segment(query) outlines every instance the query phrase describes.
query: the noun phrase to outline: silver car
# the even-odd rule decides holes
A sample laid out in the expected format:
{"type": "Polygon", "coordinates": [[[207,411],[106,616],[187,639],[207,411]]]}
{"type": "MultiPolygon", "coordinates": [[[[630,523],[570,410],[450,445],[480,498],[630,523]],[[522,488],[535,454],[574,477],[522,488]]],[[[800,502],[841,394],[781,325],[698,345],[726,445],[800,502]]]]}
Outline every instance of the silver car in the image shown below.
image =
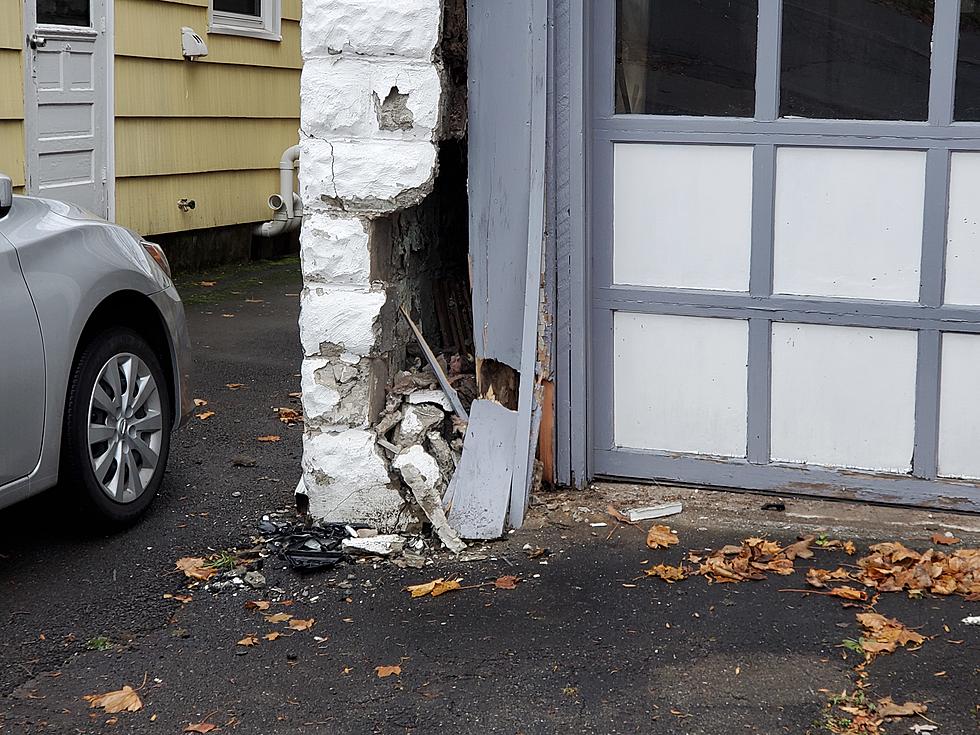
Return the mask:
{"type": "Polygon", "coordinates": [[[109,223],[66,203],[12,195],[11,180],[0,174],[0,508],[56,485],[91,516],[116,526],[133,522],[149,506],[161,483],[168,458],[171,432],[185,421],[193,409],[185,370],[189,369],[189,344],[183,309],[162,250],[127,229],[109,223]]]}

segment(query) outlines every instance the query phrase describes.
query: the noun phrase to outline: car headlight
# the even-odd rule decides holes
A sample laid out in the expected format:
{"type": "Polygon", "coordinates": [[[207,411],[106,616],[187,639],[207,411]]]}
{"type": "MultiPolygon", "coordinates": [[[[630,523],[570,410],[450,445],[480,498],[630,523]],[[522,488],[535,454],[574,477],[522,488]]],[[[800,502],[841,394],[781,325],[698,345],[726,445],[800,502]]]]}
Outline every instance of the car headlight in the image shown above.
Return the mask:
{"type": "Polygon", "coordinates": [[[168,261],[161,247],[157,244],[141,239],[139,243],[166,275],[168,278],[172,278],[171,269],[168,261]]]}

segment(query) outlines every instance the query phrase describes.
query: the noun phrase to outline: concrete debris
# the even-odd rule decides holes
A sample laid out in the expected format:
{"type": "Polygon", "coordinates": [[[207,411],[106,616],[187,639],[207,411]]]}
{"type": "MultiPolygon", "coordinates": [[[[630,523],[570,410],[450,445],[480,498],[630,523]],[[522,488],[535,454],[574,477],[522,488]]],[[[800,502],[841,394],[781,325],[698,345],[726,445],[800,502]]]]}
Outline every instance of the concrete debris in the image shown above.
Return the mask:
{"type": "Polygon", "coordinates": [[[434,404],[407,405],[403,412],[403,417],[398,430],[395,443],[403,447],[407,447],[420,442],[423,435],[431,429],[445,420],[445,412],[434,404]]]}
{"type": "Polygon", "coordinates": [[[416,444],[407,449],[396,457],[392,466],[399,471],[405,483],[409,486],[416,501],[423,512],[432,524],[436,533],[445,546],[454,553],[459,554],[467,547],[450,525],[442,506],[441,489],[444,482],[438,462],[420,446],[416,444]]]}
{"type": "Polygon", "coordinates": [[[363,538],[347,538],[342,540],[342,548],[349,553],[368,556],[388,557],[402,553],[405,543],[405,537],[395,534],[386,534],[363,538]]]}
{"type": "Polygon", "coordinates": [[[421,569],[426,565],[427,561],[425,556],[411,551],[403,551],[402,555],[398,558],[394,559],[393,562],[397,567],[404,568],[421,569]]]}
{"type": "Polygon", "coordinates": [[[266,578],[262,573],[253,570],[245,573],[243,577],[243,580],[245,584],[254,589],[260,589],[265,587],[266,583],[266,578]]]}
{"type": "Polygon", "coordinates": [[[976,626],[980,626],[980,616],[970,616],[965,618],[961,621],[963,624],[976,626]]]}
{"type": "Polygon", "coordinates": [[[409,404],[416,405],[430,403],[439,405],[447,412],[453,411],[453,406],[445,392],[441,390],[420,390],[409,393],[406,397],[409,404]]]}
{"type": "Polygon", "coordinates": [[[653,506],[636,508],[627,510],[626,514],[630,522],[639,522],[678,514],[682,512],[683,508],[682,503],[678,502],[672,502],[653,506]]]}

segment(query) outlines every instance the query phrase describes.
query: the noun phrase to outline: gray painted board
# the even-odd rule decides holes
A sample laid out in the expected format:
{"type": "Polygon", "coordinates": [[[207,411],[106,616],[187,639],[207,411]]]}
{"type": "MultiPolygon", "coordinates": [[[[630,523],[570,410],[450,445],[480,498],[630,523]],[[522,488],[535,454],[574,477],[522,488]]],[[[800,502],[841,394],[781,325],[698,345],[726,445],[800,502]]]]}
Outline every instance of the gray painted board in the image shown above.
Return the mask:
{"type": "Polygon", "coordinates": [[[460,462],[445,494],[453,499],[449,517],[450,524],[464,539],[490,539],[502,536],[510,498],[512,479],[514,475],[513,454],[518,414],[493,401],[478,399],[471,404],[470,417],[460,462]]]}

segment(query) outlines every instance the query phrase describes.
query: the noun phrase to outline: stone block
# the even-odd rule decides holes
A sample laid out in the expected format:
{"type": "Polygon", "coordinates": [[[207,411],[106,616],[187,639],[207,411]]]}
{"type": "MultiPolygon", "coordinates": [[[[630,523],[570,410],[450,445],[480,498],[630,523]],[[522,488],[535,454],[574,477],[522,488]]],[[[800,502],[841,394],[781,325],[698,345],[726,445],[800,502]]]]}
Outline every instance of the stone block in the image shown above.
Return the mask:
{"type": "Polygon", "coordinates": [[[441,22],[441,0],[303,0],[302,49],[304,58],[308,59],[345,53],[374,56],[400,56],[430,61],[439,38],[441,22]]]}

